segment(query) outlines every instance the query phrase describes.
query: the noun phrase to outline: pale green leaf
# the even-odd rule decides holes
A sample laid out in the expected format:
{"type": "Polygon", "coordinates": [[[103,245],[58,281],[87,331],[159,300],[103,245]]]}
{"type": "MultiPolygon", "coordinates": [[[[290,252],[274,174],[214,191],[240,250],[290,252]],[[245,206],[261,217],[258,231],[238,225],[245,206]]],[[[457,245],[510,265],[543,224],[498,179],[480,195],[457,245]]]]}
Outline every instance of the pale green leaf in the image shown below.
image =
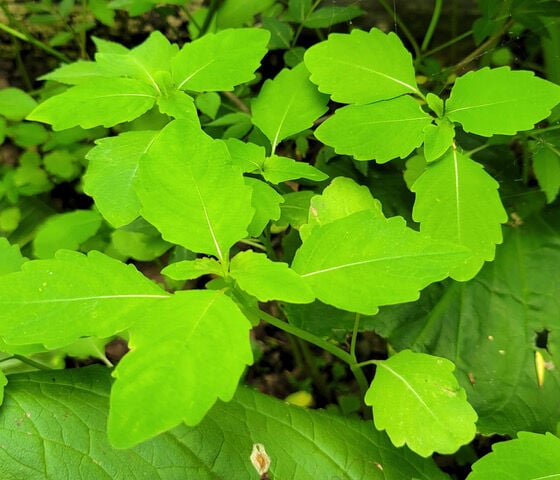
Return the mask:
{"type": "Polygon", "coordinates": [[[29,94],[18,88],[9,87],[7,88],[0,89],[0,115],[5,117],[9,120],[20,121],[24,118],[36,107],[37,103],[29,94]]]}
{"type": "Polygon", "coordinates": [[[119,43],[103,39],[98,37],[92,36],[93,43],[96,45],[97,52],[104,53],[115,53],[122,54],[126,53],[130,50],[123,45],[119,43]]]}
{"type": "Polygon", "coordinates": [[[555,431],[560,420],[560,372],[557,367],[557,359],[560,352],[560,327],[556,321],[560,307],[560,217],[558,208],[550,208],[545,214],[522,219],[522,226],[505,228],[504,244],[497,248],[495,261],[487,264],[474,279],[466,283],[451,282],[443,286],[436,285],[428,288],[418,303],[384,308],[378,315],[377,331],[398,349],[408,348],[448,358],[457,366],[456,377],[468,393],[469,400],[479,415],[478,430],[487,436],[496,433],[513,436],[524,429],[536,432],[555,431]],[[545,370],[542,386],[538,383],[535,355],[538,332],[543,332],[538,341],[548,366],[545,370]]]}
{"type": "Polygon", "coordinates": [[[223,142],[214,140],[188,121],[176,120],[166,126],[151,144],[147,154],[141,158],[138,175],[137,192],[142,205],[142,215],[160,231],[165,240],[179,244],[195,252],[215,255],[221,260],[225,258],[230,247],[236,242],[247,235],[247,227],[253,216],[251,205],[251,190],[245,183],[241,172],[231,164],[229,153],[223,142]]]}
{"type": "Polygon", "coordinates": [[[303,25],[308,28],[327,28],[339,23],[346,22],[364,14],[366,12],[355,5],[342,6],[334,5],[330,5],[318,9],[313,12],[303,21],[303,25]]]}
{"type": "Polygon", "coordinates": [[[455,133],[453,124],[445,118],[441,120],[436,120],[436,123],[427,125],[424,129],[424,146],[423,150],[425,159],[428,163],[434,161],[441,157],[453,144],[455,133]]]}
{"type": "Polygon", "coordinates": [[[464,260],[466,253],[458,246],[433,240],[407,227],[401,216],[385,219],[370,210],[363,210],[319,227],[315,227],[296,254],[292,268],[308,281],[317,298],[326,303],[342,309],[367,314],[375,314],[379,306],[410,301],[418,299],[419,291],[431,283],[445,278],[451,269],[464,260]]]}
{"type": "Polygon", "coordinates": [[[336,153],[352,155],[358,160],[367,160],[374,159],[379,163],[383,163],[397,157],[404,158],[420,145],[424,139],[424,128],[432,122],[432,117],[423,111],[417,101],[410,96],[406,95],[391,100],[364,105],[352,105],[339,108],[334,115],[321,124],[315,131],[315,136],[322,142],[335,148],[336,153]]]}
{"type": "Polygon", "coordinates": [[[186,478],[200,480],[223,480],[235,478],[259,478],[249,459],[253,443],[262,442],[271,459],[271,476],[276,479],[314,480],[340,477],[349,480],[399,480],[403,479],[442,480],[448,478],[431,459],[423,459],[406,448],[395,449],[384,433],[375,431],[370,422],[329,415],[324,412],[296,407],[246,388],[239,388],[232,401],[215,405],[197,427],[181,426],[128,450],[116,450],[108,443],[105,432],[111,383],[108,369],[95,366],[78,369],[11,375],[4,404],[0,411],[0,460],[5,480],[72,480],[81,478],[98,480],[131,479],[176,480],[186,478]],[[286,449],[286,441],[292,448],[286,449]]]}
{"type": "Polygon", "coordinates": [[[266,156],[264,147],[251,143],[247,143],[235,138],[227,138],[224,142],[228,149],[232,159],[233,164],[239,168],[244,172],[248,173],[253,172],[261,172],[266,156]]]}
{"type": "Polygon", "coordinates": [[[477,414],[467,401],[465,389],[461,388],[453,374],[454,364],[446,359],[404,350],[385,361],[378,361],[375,377],[365,396],[365,402],[373,407],[375,426],[380,430],[386,430],[394,445],[399,447],[405,444],[412,450],[425,458],[434,453],[451,454],[458,450],[461,446],[470,442],[475,437],[477,414]]]}
{"type": "Polygon", "coordinates": [[[160,112],[176,119],[182,119],[189,120],[192,124],[200,125],[198,114],[193,98],[184,92],[176,90],[174,90],[168,94],[164,95],[158,97],[157,102],[158,108],[160,112]]]}
{"type": "Polygon", "coordinates": [[[101,125],[105,127],[109,127],[135,119],[150,109],[155,104],[156,94],[153,88],[140,81],[129,78],[95,78],[86,83],[75,86],[60,94],[52,97],[38,105],[26,118],[32,120],[51,124],[54,130],[61,130],[77,126],[84,128],[90,128],[101,125]]]}
{"type": "Polygon", "coordinates": [[[221,105],[221,98],[219,94],[215,92],[210,92],[206,93],[202,93],[196,96],[195,103],[197,108],[204,114],[208,116],[213,119],[215,119],[219,109],[221,105]]]}
{"type": "Polygon", "coordinates": [[[77,250],[81,244],[94,235],[101,225],[102,220],[100,216],[96,211],[90,210],[76,210],[76,211],[53,215],[46,220],[38,229],[33,244],[33,253],[36,258],[49,258],[53,257],[56,251],[60,249],[77,250]]]}
{"type": "Polygon", "coordinates": [[[463,245],[472,251],[471,256],[463,265],[458,265],[450,272],[453,278],[459,280],[467,280],[475,276],[485,261],[493,260],[495,252],[495,245],[502,242],[501,224],[507,221],[507,216],[497,191],[498,183],[484,171],[483,167],[455,150],[451,150],[437,162],[430,163],[425,171],[412,186],[412,191],[416,193],[416,199],[413,211],[413,218],[421,224],[420,230],[435,239],[448,241],[463,245]]]}
{"type": "Polygon", "coordinates": [[[294,228],[299,229],[302,224],[306,224],[308,220],[309,207],[311,199],[314,195],[314,192],[309,190],[303,190],[301,191],[288,193],[283,195],[284,201],[281,205],[281,216],[275,224],[280,227],[291,225],[294,228]]]}
{"type": "Polygon", "coordinates": [[[129,223],[139,216],[140,204],[133,185],[136,176],[140,158],[147,150],[159,132],[155,131],[134,131],[123,133],[115,137],[104,138],[96,141],[96,146],[88,152],[87,157],[89,161],[88,167],[83,179],[85,193],[94,198],[96,206],[106,220],[115,227],[120,227],[129,223]]]}
{"type": "Polygon", "coordinates": [[[327,111],[327,96],[318,92],[316,88],[309,80],[309,73],[304,64],[300,64],[292,69],[284,69],[272,80],[266,80],[259,94],[252,102],[252,121],[267,137],[271,143],[273,152],[281,141],[288,137],[311,127],[316,119],[327,111]]]}
{"type": "Polygon", "coordinates": [[[276,220],[280,218],[281,212],[280,204],[284,202],[283,198],[276,190],[266,183],[254,178],[246,177],[245,182],[252,188],[251,204],[255,211],[253,218],[247,229],[250,236],[255,237],[259,237],[270,220],[276,220]]]}
{"type": "Polygon", "coordinates": [[[174,280],[189,280],[198,278],[202,276],[211,274],[221,276],[224,274],[221,264],[212,258],[207,257],[203,257],[192,260],[185,260],[170,264],[163,269],[161,273],[174,280]]]}
{"type": "Polygon", "coordinates": [[[272,300],[278,300],[293,303],[311,303],[315,298],[311,290],[305,281],[286,264],[281,262],[274,262],[268,259],[265,254],[260,254],[248,250],[239,253],[231,260],[230,271],[231,277],[235,279],[241,289],[254,296],[260,301],[265,302],[272,300]]]}
{"type": "Polygon", "coordinates": [[[385,34],[381,30],[374,28],[368,33],[355,28],[350,34],[331,34],[328,39],[309,48],[305,55],[305,63],[311,74],[310,80],[319,86],[320,91],[331,95],[332,99],[337,102],[363,104],[390,99],[405,94],[418,92],[412,58],[397,35],[392,32],[385,34]]]}
{"type": "Polygon", "coordinates": [[[23,264],[21,271],[0,276],[0,337],[8,343],[17,344],[41,343],[50,348],[64,346],[83,336],[109,337],[129,327],[136,319],[137,313],[159,299],[166,299],[168,294],[142,275],[131,265],[127,265],[93,250],[88,256],[74,252],[62,250],[56,253],[55,259],[30,261],[23,264]]]}
{"type": "Polygon", "coordinates": [[[262,168],[261,174],[269,183],[278,184],[290,180],[294,180],[303,178],[315,181],[321,181],[327,179],[327,175],[316,168],[304,162],[299,162],[287,157],[274,155],[265,158],[262,168]]]}
{"type": "Polygon", "coordinates": [[[71,63],[62,65],[58,68],[46,74],[39,77],[40,80],[50,80],[69,85],[76,85],[88,82],[95,78],[97,78],[101,75],[95,62],[91,61],[78,60],[78,61],[71,63]]]}
{"type": "Polygon", "coordinates": [[[466,478],[470,480],[501,480],[552,479],[560,477],[560,438],[550,433],[543,435],[530,432],[518,432],[518,438],[512,440],[496,443],[492,447],[492,453],[486,455],[473,464],[471,474],[466,478]]]}
{"type": "Polygon", "coordinates": [[[492,69],[486,67],[476,71],[472,71],[457,79],[445,106],[445,114],[452,121],[461,123],[465,131],[488,137],[497,134],[513,135],[519,131],[532,129],[536,123],[546,118],[550,113],[552,108],[560,102],[560,86],[535,76],[533,71],[511,71],[509,67],[503,67],[492,69]]]}
{"type": "Polygon", "coordinates": [[[300,229],[301,238],[305,241],[314,227],[326,224],[360,211],[366,210],[370,211],[376,216],[380,218],[384,218],[381,204],[378,200],[374,199],[367,187],[358,185],[354,180],[346,177],[335,177],[328,187],[324,189],[321,195],[314,196],[311,200],[309,212],[309,220],[307,224],[303,225],[300,229]]]}
{"type": "Polygon", "coordinates": [[[266,52],[266,46],[270,34],[265,30],[252,28],[250,29],[226,29],[215,34],[211,33],[183,46],[172,62],[172,77],[177,89],[201,92],[206,91],[231,91],[235,85],[252,80],[262,58],[266,52]]]}
{"type": "Polygon", "coordinates": [[[10,245],[7,239],[0,237],[0,275],[19,271],[26,259],[21,255],[19,247],[16,245],[10,245]]]}
{"type": "Polygon", "coordinates": [[[163,240],[160,235],[152,235],[142,232],[119,230],[115,230],[111,235],[112,246],[114,246],[116,251],[127,258],[131,258],[140,261],[151,261],[159,257],[164,253],[171,248],[171,244],[163,240]]]}
{"type": "Polygon", "coordinates": [[[193,290],[178,292],[171,298],[154,306],[131,327],[129,344],[133,348],[120,362],[113,374],[116,378],[112,391],[108,427],[108,435],[114,445],[123,448],[132,446],[178,425],[183,422],[191,426],[199,423],[218,398],[227,402],[233,397],[241,375],[247,364],[253,361],[248,335],[251,325],[231,299],[219,291],[193,290]]]}
{"type": "Polygon", "coordinates": [[[539,184],[546,196],[548,204],[553,202],[556,198],[560,189],[560,148],[553,144],[547,142],[545,143],[533,143],[533,170],[539,184]]]}

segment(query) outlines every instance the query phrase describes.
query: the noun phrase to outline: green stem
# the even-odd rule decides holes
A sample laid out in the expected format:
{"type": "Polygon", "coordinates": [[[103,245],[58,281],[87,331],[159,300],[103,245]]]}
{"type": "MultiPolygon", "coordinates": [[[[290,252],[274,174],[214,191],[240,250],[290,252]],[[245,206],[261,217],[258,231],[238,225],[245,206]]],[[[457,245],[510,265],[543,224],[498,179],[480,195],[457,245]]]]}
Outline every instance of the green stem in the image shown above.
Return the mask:
{"type": "Polygon", "coordinates": [[[416,58],[420,56],[421,54],[420,48],[414,37],[410,31],[403,22],[397,14],[395,10],[389,6],[386,0],[379,0],[379,2],[388,14],[392,16],[396,25],[400,28],[411,45],[414,51],[416,58]]]}
{"type": "Polygon", "coordinates": [[[353,329],[350,347],[350,354],[354,359],[354,361],[356,361],[356,357],[355,353],[356,349],[357,337],[359,326],[360,318],[360,314],[356,313],[353,329]]]}
{"type": "Polygon", "coordinates": [[[223,0],[212,0],[209,7],[208,12],[206,16],[203,24],[200,30],[198,36],[201,37],[206,34],[210,26],[212,21],[221,5],[223,2],[223,0]]]}
{"type": "Polygon", "coordinates": [[[470,31],[465,32],[442,44],[426,52],[424,52],[424,56],[427,57],[431,56],[434,54],[452,46],[468,37],[472,35],[472,30],[468,30],[470,31]]]}
{"type": "Polygon", "coordinates": [[[435,0],[435,4],[430,23],[427,30],[423,41],[421,47],[422,52],[426,51],[431,40],[440,17],[442,8],[442,0],[435,0]]]}
{"type": "Polygon", "coordinates": [[[4,24],[0,24],[0,30],[1,30],[16,38],[21,40],[30,43],[38,48],[43,50],[52,55],[60,60],[65,63],[70,63],[71,61],[67,56],[57,51],[51,47],[37,40],[28,33],[22,33],[4,24]]]}
{"type": "Polygon", "coordinates": [[[320,371],[316,364],[316,360],[309,347],[309,344],[298,338],[296,338],[298,345],[305,361],[305,365],[312,380],[317,389],[322,396],[329,401],[331,401],[329,390],[323,374],[320,371]]]}

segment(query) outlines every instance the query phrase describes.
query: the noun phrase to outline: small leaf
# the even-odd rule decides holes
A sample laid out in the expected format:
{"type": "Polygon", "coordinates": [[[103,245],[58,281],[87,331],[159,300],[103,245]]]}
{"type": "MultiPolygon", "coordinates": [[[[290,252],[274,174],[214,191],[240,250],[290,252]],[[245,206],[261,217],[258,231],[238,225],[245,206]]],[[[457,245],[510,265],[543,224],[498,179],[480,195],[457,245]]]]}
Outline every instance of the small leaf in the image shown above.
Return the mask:
{"type": "Polygon", "coordinates": [[[176,119],[185,119],[198,126],[200,123],[197,110],[192,97],[184,92],[176,90],[174,90],[168,94],[164,95],[158,97],[157,102],[158,108],[160,112],[176,119]]]}
{"type": "Polygon", "coordinates": [[[305,55],[305,63],[311,74],[310,80],[319,86],[320,91],[331,95],[332,100],[337,102],[363,104],[390,99],[405,94],[418,92],[412,58],[397,35],[392,32],[386,34],[374,27],[369,33],[355,28],[350,34],[331,34],[328,39],[309,48],[305,55]]]}
{"type": "Polygon", "coordinates": [[[254,71],[258,68],[261,58],[266,54],[266,45],[269,39],[269,34],[265,29],[227,29],[214,34],[210,33],[184,46],[172,61],[172,77],[177,89],[201,92],[206,91],[230,91],[238,84],[252,80],[254,76],[254,71]]]}
{"type": "Polygon", "coordinates": [[[365,314],[375,314],[379,306],[415,300],[419,295],[419,291],[431,283],[445,278],[451,269],[466,256],[464,250],[456,245],[435,241],[407,227],[401,216],[388,219],[380,218],[369,210],[363,210],[314,229],[296,253],[292,268],[307,280],[317,298],[326,303],[342,309],[365,314]]]}
{"type": "Polygon", "coordinates": [[[485,261],[493,260],[495,253],[495,245],[502,242],[501,224],[507,222],[507,216],[497,191],[498,183],[484,171],[483,166],[454,150],[450,150],[443,158],[428,165],[427,170],[416,180],[411,190],[417,194],[412,217],[421,224],[420,230],[435,239],[448,241],[463,245],[471,250],[471,258],[464,264],[453,269],[451,275],[454,279],[462,281],[472,278],[480,269],[485,261]]]}
{"type": "Polygon", "coordinates": [[[242,3],[237,0],[225,0],[221,3],[216,15],[216,25],[219,30],[230,28],[237,28],[254,23],[254,16],[268,9],[274,2],[274,0],[244,0],[242,3]]]}
{"type": "Polygon", "coordinates": [[[364,14],[365,11],[354,5],[342,6],[333,5],[320,8],[311,13],[303,22],[303,25],[308,28],[327,28],[339,23],[346,22],[364,14]]]}
{"type": "Polygon", "coordinates": [[[115,137],[110,137],[97,140],[95,147],[88,152],[87,157],[89,161],[88,167],[83,179],[85,192],[94,198],[96,206],[107,221],[114,227],[119,227],[129,223],[139,216],[140,210],[140,203],[133,186],[137,172],[140,158],[147,150],[159,132],[155,131],[134,131],[123,133],[115,137]]]}
{"type": "Polygon", "coordinates": [[[533,169],[540,186],[546,195],[547,203],[552,203],[556,198],[560,189],[560,149],[549,142],[541,143],[533,143],[533,169]]]}
{"type": "Polygon", "coordinates": [[[223,261],[230,247],[236,242],[247,235],[247,227],[253,216],[251,205],[251,190],[245,183],[241,172],[232,165],[229,153],[223,142],[214,140],[187,120],[175,120],[164,127],[140,161],[137,186],[137,193],[142,205],[142,215],[160,231],[165,240],[179,244],[195,252],[215,255],[223,261]]]}
{"type": "Polygon", "coordinates": [[[219,94],[215,92],[209,92],[207,93],[203,93],[196,96],[195,103],[198,109],[204,114],[208,116],[213,119],[215,119],[221,104],[221,98],[219,94]]]}
{"type": "Polygon", "coordinates": [[[272,300],[279,300],[291,303],[311,303],[315,298],[311,290],[304,280],[284,263],[271,261],[263,254],[259,254],[248,250],[237,254],[231,261],[230,272],[231,277],[235,279],[241,289],[254,296],[260,301],[265,302],[272,300]]]}
{"type": "Polygon", "coordinates": [[[284,139],[311,127],[316,119],[327,111],[327,105],[328,97],[318,92],[316,88],[309,80],[309,73],[304,64],[300,64],[291,70],[284,69],[272,80],[266,80],[258,96],[252,102],[252,121],[267,137],[271,143],[273,153],[278,144],[284,139]]]}
{"type": "Polygon", "coordinates": [[[20,121],[24,118],[36,107],[37,103],[31,96],[20,89],[9,87],[0,90],[0,114],[9,120],[20,121]]]}
{"type": "Polygon", "coordinates": [[[129,78],[95,78],[86,83],[75,86],[60,94],[50,98],[40,104],[28,115],[27,119],[51,124],[54,130],[61,130],[77,126],[84,128],[90,128],[101,125],[105,127],[109,127],[135,119],[147,111],[154,105],[156,97],[155,90],[141,81],[129,78]]]}
{"type": "Polygon", "coordinates": [[[8,273],[15,272],[19,271],[22,265],[25,263],[26,259],[21,255],[19,247],[16,245],[10,245],[6,238],[0,237],[0,276],[8,273]]]}
{"type": "Polygon", "coordinates": [[[281,212],[280,204],[284,202],[283,198],[276,190],[266,183],[257,179],[249,177],[245,177],[245,181],[252,189],[251,204],[255,211],[253,218],[248,227],[248,234],[253,237],[257,237],[261,235],[267,224],[272,220],[276,220],[280,218],[281,212]]]}
{"type": "Polygon", "coordinates": [[[62,250],[56,253],[55,259],[29,261],[22,265],[21,271],[0,276],[0,337],[6,342],[14,345],[40,343],[51,349],[67,345],[83,336],[109,337],[128,328],[135,320],[139,312],[152,302],[168,298],[168,294],[142,275],[131,265],[127,265],[93,250],[86,256],[79,253],[62,250]]]}
{"type": "Polygon", "coordinates": [[[492,69],[486,67],[476,71],[472,71],[457,79],[445,107],[445,114],[452,121],[461,123],[465,131],[488,137],[497,134],[513,135],[519,131],[532,129],[535,124],[549,115],[552,108],[560,102],[560,86],[534,76],[534,72],[521,70],[512,72],[508,66],[492,69]]]}
{"type": "Polygon", "coordinates": [[[212,274],[220,276],[224,274],[221,264],[214,259],[207,257],[203,257],[192,260],[185,260],[171,264],[164,268],[161,273],[174,280],[189,280],[198,278],[204,275],[212,274]]]}
{"type": "Polygon", "coordinates": [[[294,30],[290,25],[277,19],[278,18],[266,16],[262,18],[262,27],[270,33],[270,39],[268,43],[268,50],[288,49],[291,45],[294,35],[294,30]]]}
{"type": "Polygon", "coordinates": [[[248,332],[251,326],[232,300],[221,292],[203,290],[179,291],[169,299],[156,305],[133,325],[130,331],[130,344],[132,349],[119,363],[113,374],[116,378],[112,391],[107,433],[112,443],[119,448],[127,448],[176,426],[183,422],[191,426],[198,424],[218,398],[227,402],[233,397],[241,374],[252,358],[248,332]]]}
{"type": "Polygon", "coordinates": [[[302,23],[308,15],[311,9],[312,5],[311,0],[289,0],[288,5],[288,11],[290,16],[290,20],[298,23],[302,23]]]}
{"type": "Polygon", "coordinates": [[[301,225],[307,223],[310,201],[314,195],[314,191],[306,190],[301,191],[288,193],[283,195],[284,201],[281,205],[281,216],[275,224],[280,227],[290,225],[298,230],[301,225]]]}
{"type": "Polygon", "coordinates": [[[467,480],[485,480],[491,478],[495,480],[515,480],[536,479],[557,478],[560,471],[560,439],[549,432],[544,435],[530,432],[518,432],[518,438],[512,440],[496,443],[492,447],[492,453],[486,455],[472,465],[472,472],[468,475],[467,480]]]}
{"type": "Polygon", "coordinates": [[[352,105],[339,108],[334,115],[321,124],[315,131],[315,136],[322,142],[335,148],[336,153],[353,155],[357,160],[367,160],[374,159],[379,163],[384,163],[397,157],[403,158],[407,156],[422,143],[424,136],[424,128],[432,122],[432,117],[422,110],[416,100],[406,95],[391,100],[364,105],[352,105]]]}
{"type": "Polygon", "coordinates": [[[287,157],[273,155],[270,157],[266,157],[264,161],[261,174],[269,183],[278,184],[290,180],[294,180],[303,178],[315,181],[321,181],[327,179],[327,175],[316,168],[304,162],[299,162],[287,157]]]}
{"type": "Polygon", "coordinates": [[[80,244],[84,242],[95,234],[101,225],[101,217],[96,211],[90,210],[75,210],[77,211],[54,215],[50,217],[38,228],[36,236],[33,242],[33,253],[36,258],[52,258],[58,249],[78,250],[80,244]]]}
{"type": "Polygon", "coordinates": [[[140,261],[152,261],[159,257],[173,246],[171,244],[163,240],[156,230],[156,235],[133,231],[119,230],[115,230],[111,235],[112,246],[115,248],[117,252],[125,257],[140,261]]]}
{"type": "Polygon", "coordinates": [[[405,350],[384,361],[378,361],[375,377],[365,396],[365,402],[373,407],[375,426],[380,430],[386,430],[394,445],[399,447],[405,444],[421,456],[427,457],[436,452],[446,454],[454,453],[461,446],[470,442],[476,433],[477,414],[467,401],[465,390],[461,388],[453,374],[454,364],[446,359],[405,350]]]}
{"type": "Polygon", "coordinates": [[[436,160],[442,156],[453,144],[455,133],[453,124],[446,119],[436,120],[436,124],[429,124],[424,129],[424,157],[427,162],[431,162],[436,160]]]}

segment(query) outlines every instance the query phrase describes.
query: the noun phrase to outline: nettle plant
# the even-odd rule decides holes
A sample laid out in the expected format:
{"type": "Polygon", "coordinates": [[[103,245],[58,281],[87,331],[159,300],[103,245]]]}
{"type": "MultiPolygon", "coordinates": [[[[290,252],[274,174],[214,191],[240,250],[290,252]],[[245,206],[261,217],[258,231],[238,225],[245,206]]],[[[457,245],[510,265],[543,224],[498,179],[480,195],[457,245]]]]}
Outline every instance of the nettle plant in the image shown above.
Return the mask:
{"type": "MultiPolygon", "coordinates": [[[[116,474],[152,471],[155,478],[179,478],[186,471],[200,478],[245,478],[255,474],[249,460],[252,443],[262,443],[271,459],[270,475],[275,478],[447,478],[428,457],[434,453],[451,454],[472,441],[476,433],[519,436],[477,463],[469,479],[483,478],[515,458],[512,473],[558,471],[559,439],[530,432],[557,431],[560,379],[551,362],[556,349],[558,279],[552,259],[558,259],[558,219],[539,210],[534,221],[519,216],[536,209],[537,201],[518,204],[503,246],[495,255],[508,215],[498,193],[499,182],[471,157],[495,142],[498,148],[522,130],[526,141],[559,155],[546,131],[531,130],[560,102],[560,87],[523,70],[481,68],[457,78],[447,99],[419,88],[412,58],[397,35],[375,29],[332,35],[307,50],[303,62],[265,82],[246,112],[239,111],[235,119],[255,127],[248,141],[209,136],[219,119],[200,124],[201,114],[216,113],[221,100],[215,92],[230,92],[253,79],[268,46],[269,32],[253,27],[210,33],[180,48],[157,31],[133,50],[98,38],[96,59],[63,66],[43,78],[71,86],[37,105],[26,119],[50,124],[55,131],[73,128],[114,127],[118,134],[95,141],[82,185],[105,221],[117,230],[140,220],[153,226],[177,253],[161,272],[177,285],[202,277],[211,279],[200,288],[167,290],[132,267],[102,252],[60,250],[51,258],[25,261],[16,247],[1,241],[0,314],[0,349],[19,357],[70,347],[85,338],[126,337],[130,350],[112,371],[113,385],[103,367],[13,376],[7,392],[0,455],[15,473],[31,475],[37,463],[46,474],[62,467],[55,451],[71,444],[70,461],[63,465],[71,478],[111,478],[116,474]],[[365,404],[373,408],[374,431],[369,422],[293,407],[239,386],[246,367],[254,362],[249,333],[261,320],[318,346],[348,365],[355,377],[365,404]],[[420,225],[414,229],[400,216],[387,217],[369,188],[344,175],[330,177],[320,169],[281,154],[284,141],[307,135],[317,121],[314,137],[340,155],[352,156],[358,162],[407,159],[406,179],[415,197],[412,219],[420,225]],[[399,351],[385,360],[357,361],[357,333],[374,327],[399,351]],[[292,253],[281,257],[271,244],[271,224],[300,231],[292,253]],[[306,324],[312,316],[350,334],[349,348],[306,324]],[[35,433],[54,455],[17,446],[35,433]],[[153,128],[127,129],[121,126],[149,113],[153,128]],[[111,445],[134,453],[114,451],[104,443],[106,401],[110,403],[106,430],[111,445]],[[535,345],[534,332],[548,333],[548,344],[535,345]],[[377,370],[370,384],[362,368],[374,364],[377,370]],[[329,99],[342,104],[325,120],[329,99]],[[285,185],[298,181],[310,188],[294,192],[285,185]],[[102,454],[89,447],[91,442],[105,447],[102,454]],[[315,195],[312,185],[325,186],[315,195]]],[[[269,467],[262,452],[255,462],[263,479],[269,467]]],[[[545,183],[548,174],[535,165],[535,175],[545,183]]]]}

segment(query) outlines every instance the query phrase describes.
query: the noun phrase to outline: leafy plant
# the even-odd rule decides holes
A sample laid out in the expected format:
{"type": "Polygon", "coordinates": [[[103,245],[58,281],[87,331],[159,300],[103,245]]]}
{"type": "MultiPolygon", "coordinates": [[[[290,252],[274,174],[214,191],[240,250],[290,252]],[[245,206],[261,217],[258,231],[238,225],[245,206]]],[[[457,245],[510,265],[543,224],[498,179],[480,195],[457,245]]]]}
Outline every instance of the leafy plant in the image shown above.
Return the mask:
{"type": "MultiPolygon", "coordinates": [[[[251,444],[263,444],[272,459],[270,474],[277,478],[314,478],[341,475],[347,478],[446,478],[427,457],[436,453],[453,454],[479,434],[520,435],[476,463],[469,478],[483,478],[520,448],[547,448],[539,474],[554,473],[555,436],[539,434],[557,430],[559,377],[554,368],[558,280],[553,267],[559,245],[554,201],[559,189],[557,123],[535,128],[560,102],[560,87],[526,70],[484,67],[457,77],[449,91],[430,91],[418,83],[417,64],[398,36],[375,28],[328,35],[258,87],[254,73],[274,40],[274,31],[299,25],[294,42],[305,28],[322,28],[357,17],[357,7],[323,7],[304,1],[290,1],[287,6],[248,2],[236,16],[229,1],[196,12],[197,38],[179,47],[157,30],[135,48],[95,38],[96,58],[64,65],[41,78],[60,84],[39,103],[18,92],[25,106],[16,118],[50,124],[54,131],[104,132],[88,152],[82,189],[95,200],[95,209],[61,213],[47,221],[33,239],[33,260],[26,260],[15,245],[0,241],[0,339],[3,352],[36,365],[38,353],[97,351],[114,337],[126,338],[130,350],[112,370],[113,386],[104,368],[1,376],[5,399],[1,412],[0,439],[31,428],[38,433],[0,452],[9,475],[49,476],[51,459],[28,461],[17,454],[33,441],[49,446],[67,407],[96,427],[87,433],[79,423],[69,425],[76,447],[73,475],[137,475],[150,461],[156,478],[174,478],[168,457],[156,461],[147,452],[173,448],[173,465],[214,478],[249,476],[251,444]],[[327,352],[352,371],[366,417],[371,406],[377,431],[368,428],[368,421],[297,409],[238,386],[254,356],[249,333],[261,320],[327,352]],[[391,214],[391,197],[375,179],[388,173],[388,164],[406,168],[405,180],[415,198],[406,217],[391,214]],[[358,358],[358,333],[374,329],[398,352],[385,359],[358,358]],[[523,177],[534,176],[546,194],[519,184],[518,173],[502,164],[512,156],[506,142],[519,142],[525,150],[523,177]],[[121,259],[153,260],[165,254],[159,267],[166,280],[158,284],[121,259]],[[81,462],[90,444],[112,453],[102,460],[81,462]],[[320,469],[307,467],[315,441],[325,453],[320,469]],[[123,463],[113,448],[129,448],[137,455],[132,463],[123,463]],[[264,14],[262,28],[243,28],[256,13],[264,14]],[[197,452],[188,459],[169,445],[174,442],[197,452]],[[302,161],[312,149],[319,150],[315,162],[302,161]],[[377,367],[372,381],[366,374],[369,365],[377,367]],[[111,242],[95,238],[108,229],[111,242]],[[331,440],[334,429],[342,431],[343,439],[331,440]],[[43,408],[60,413],[44,419],[43,408]],[[286,440],[296,447],[285,457],[286,440]]],[[[296,43],[286,43],[286,58],[295,58],[296,43]]],[[[485,21],[498,15],[489,9],[485,21]]],[[[419,53],[429,44],[430,30],[419,53]]]]}

